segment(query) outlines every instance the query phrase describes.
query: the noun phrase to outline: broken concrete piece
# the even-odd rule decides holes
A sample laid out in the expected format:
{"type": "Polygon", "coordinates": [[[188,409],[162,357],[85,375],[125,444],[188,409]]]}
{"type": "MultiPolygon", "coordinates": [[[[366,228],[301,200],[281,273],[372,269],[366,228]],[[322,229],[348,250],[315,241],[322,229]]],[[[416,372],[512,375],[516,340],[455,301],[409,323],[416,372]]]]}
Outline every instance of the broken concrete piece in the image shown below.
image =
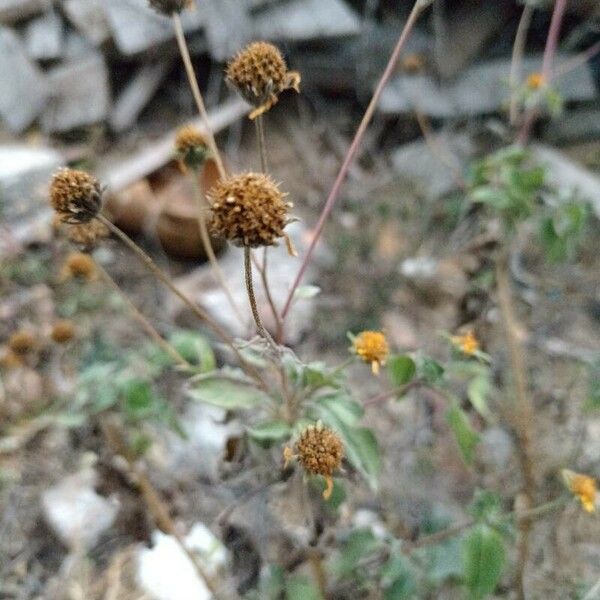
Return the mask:
{"type": "Polygon", "coordinates": [[[42,126],[46,132],[62,132],[99,122],[106,118],[110,104],[110,96],[108,72],[103,56],[99,54],[93,53],[57,67],[48,73],[48,80],[51,87],[51,99],[42,119],[42,126]]]}
{"type": "Polygon", "coordinates": [[[173,58],[166,58],[153,63],[148,63],[140,67],[138,71],[131,79],[119,97],[115,102],[109,118],[111,129],[116,132],[121,132],[133,126],[139,115],[154,95],[167,74],[173,62],[173,58]]]}
{"type": "MultiPolygon", "coordinates": [[[[210,600],[212,595],[205,582],[200,578],[194,565],[174,537],[156,531],[152,534],[153,548],[140,548],[137,558],[137,579],[140,586],[148,597],[157,600],[210,600]]],[[[186,537],[184,543],[188,549],[198,556],[208,576],[214,576],[227,560],[227,552],[221,543],[203,523],[197,523],[186,537]]]]}
{"type": "Polygon", "coordinates": [[[110,29],[103,10],[102,5],[103,0],[63,0],[63,10],[71,22],[93,45],[98,46],[110,38],[110,29]]]}
{"type": "Polygon", "coordinates": [[[205,34],[211,56],[217,61],[224,62],[228,60],[252,39],[252,26],[247,8],[242,5],[239,0],[204,0],[202,9],[206,16],[205,34]]]}
{"type": "MultiPolygon", "coordinates": [[[[133,55],[149,49],[175,37],[173,25],[167,17],[160,15],[149,7],[147,0],[103,0],[102,7],[113,37],[118,48],[125,55],[133,55]]],[[[204,12],[198,4],[195,10],[187,10],[182,13],[181,18],[185,31],[191,31],[198,29],[204,22],[204,12]]]]}
{"type": "Polygon", "coordinates": [[[257,13],[253,21],[255,38],[260,38],[293,41],[305,41],[310,39],[356,35],[361,31],[361,22],[357,15],[341,0],[329,0],[325,3],[321,0],[287,0],[276,4],[257,13]]]}
{"type": "Polygon", "coordinates": [[[27,55],[21,41],[14,31],[7,28],[0,28],[0,115],[10,130],[16,133],[21,132],[32,123],[42,110],[46,102],[48,94],[48,88],[46,80],[42,73],[27,55]]]}
{"type": "Polygon", "coordinates": [[[96,474],[92,467],[86,467],[78,473],[65,477],[61,482],[44,492],[42,496],[42,504],[46,521],[63,543],[71,550],[87,551],[97,543],[101,535],[112,526],[118,512],[118,504],[97,494],[94,488],[96,481],[96,474]]]}
{"type": "MultiPolygon", "coordinates": [[[[429,75],[399,76],[392,79],[382,94],[379,105],[380,112],[388,115],[418,111],[436,118],[466,117],[471,115],[497,112],[509,99],[510,60],[500,59],[475,65],[464,72],[453,81],[440,85],[429,75]]],[[[597,97],[593,78],[585,64],[565,74],[554,82],[558,91],[566,100],[577,101],[590,101],[597,97]]],[[[541,57],[528,57],[523,60],[522,73],[538,72],[541,67],[541,57]]],[[[557,60],[558,64],[570,58],[564,55],[557,60]]]]}

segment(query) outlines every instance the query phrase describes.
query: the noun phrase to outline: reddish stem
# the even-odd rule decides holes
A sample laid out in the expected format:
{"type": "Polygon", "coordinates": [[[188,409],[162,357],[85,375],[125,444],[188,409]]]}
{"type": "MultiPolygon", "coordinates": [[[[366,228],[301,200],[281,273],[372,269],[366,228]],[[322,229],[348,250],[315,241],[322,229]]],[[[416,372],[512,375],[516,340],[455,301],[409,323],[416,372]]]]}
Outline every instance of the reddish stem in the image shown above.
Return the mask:
{"type": "Polygon", "coordinates": [[[317,224],[313,238],[290,290],[284,307],[281,316],[285,319],[291,307],[295,291],[299,285],[305,273],[320,238],[326,222],[340,193],[341,187],[363,139],[368,126],[373,116],[383,90],[393,73],[400,54],[424,6],[422,0],[417,0],[402,31],[395,48],[381,77],[352,142],[328,197],[317,224]]]}

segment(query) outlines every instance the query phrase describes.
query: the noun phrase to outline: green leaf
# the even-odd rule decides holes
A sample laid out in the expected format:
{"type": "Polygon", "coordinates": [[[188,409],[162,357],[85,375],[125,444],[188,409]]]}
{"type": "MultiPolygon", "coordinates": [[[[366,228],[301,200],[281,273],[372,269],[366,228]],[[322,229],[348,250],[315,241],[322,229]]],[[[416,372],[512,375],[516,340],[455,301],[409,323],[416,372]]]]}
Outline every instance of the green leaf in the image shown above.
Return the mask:
{"type": "Polygon", "coordinates": [[[188,390],[188,395],[194,400],[229,410],[240,409],[249,409],[263,405],[267,402],[267,398],[264,393],[254,388],[248,383],[231,381],[226,379],[207,377],[194,382],[194,387],[188,390]]]}
{"type": "Polygon", "coordinates": [[[464,462],[471,465],[475,456],[475,449],[479,441],[479,435],[473,429],[467,416],[459,406],[455,400],[448,410],[447,415],[448,422],[452,430],[462,455],[464,462]]]}
{"type": "Polygon", "coordinates": [[[355,425],[364,413],[364,408],[357,402],[353,400],[347,395],[339,394],[338,395],[326,396],[318,399],[315,403],[329,413],[335,415],[340,421],[349,426],[355,425]]]}
{"type": "Polygon", "coordinates": [[[469,400],[477,412],[485,419],[489,422],[493,421],[493,415],[490,410],[487,403],[487,398],[491,389],[491,384],[489,372],[486,368],[471,380],[468,386],[467,393],[469,400]]]}
{"type": "Polygon", "coordinates": [[[201,372],[205,373],[215,370],[216,366],[216,362],[214,354],[209,342],[205,337],[195,332],[182,330],[174,333],[170,338],[170,342],[183,358],[189,362],[200,366],[201,372]]]}
{"type": "Polygon", "coordinates": [[[367,557],[381,546],[381,542],[376,538],[370,528],[361,528],[352,532],[344,545],[339,557],[335,564],[335,570],[341,578],[347,577],[353,574],[359,561],[367,557]]]}
{"type": "Polygon", "coordinates": [[[260,441],[267,441],[278,440],[289,437],[291,433],[291,429],[289,425],[283,421],[279,420],[266,422],[247,429],[249,436],[254,439],[260,441]]]}
{"type": "Polygon", "coordinates": [[[445,370],[443,366],[437,361],[428,357],[420,356],[417,360],[417,371],[420,377],[428,383],[433,384],[438,383],[443,377],[445,370]]]}
{"type": "Polygon", "coordinates": [[[404,558],[400,556],[396,555],[391,557],[385,565],[380,569],[381,585],[384,591],[383,600],[408,600],[415,597],[416,587],[414,577],[404,558]]]}
{"type": "Polygon", "coordinates": [[[140,420],[148,417],[154,412],[156,401],[156,397],[149,382],[138,378],[134,378],[126,381],[121,385],[121,393],[124,399],[124,409],[127,417],[134,420],[140,420]]]}
{"type": "Polygon", "coordinates": [[[310,581],[308,577],[299,575],[295,575],[287,578],[285,586],[286,596],[286,600],[322,600],[321,594],[314,584],[310,581]]]}
{"type": "Polygon", "coordinates": [[[416,374],[416,365],[413,359],[407,355],[395,355],[390,358],[388,362],[388,371],[391,383],[398,388],[410,382],[416,374]]]}
{"type": "Polygon", "coordinates": [[[469,600],[482,600],[494,591],[500,579],[506,558],[506,553],[502,537],[495,530],[484,524],[475,526],[463,543],[464,582],[467,588],[469,600]]]}

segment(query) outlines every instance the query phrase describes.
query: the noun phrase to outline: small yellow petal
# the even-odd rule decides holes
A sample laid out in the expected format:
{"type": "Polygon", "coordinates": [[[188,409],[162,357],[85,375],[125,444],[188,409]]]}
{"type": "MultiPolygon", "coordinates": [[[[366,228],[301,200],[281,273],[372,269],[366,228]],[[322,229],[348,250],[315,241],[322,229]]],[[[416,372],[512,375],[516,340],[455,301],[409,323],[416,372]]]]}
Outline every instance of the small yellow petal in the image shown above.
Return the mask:
{"type": "Polygon", "coordinates": [[[326,501],[330,498],[333,491],[333,480],[330,476],[325,478],[326,483],[326,487],[323,493],[323,497],[326,501]]]}

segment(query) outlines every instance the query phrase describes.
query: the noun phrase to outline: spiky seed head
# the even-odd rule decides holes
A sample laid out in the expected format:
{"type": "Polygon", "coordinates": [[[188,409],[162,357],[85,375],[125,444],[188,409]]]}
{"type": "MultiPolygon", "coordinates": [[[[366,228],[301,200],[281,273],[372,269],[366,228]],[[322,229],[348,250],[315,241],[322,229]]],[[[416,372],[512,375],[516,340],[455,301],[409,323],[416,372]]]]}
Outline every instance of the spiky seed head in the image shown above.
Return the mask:
{"type": "Polygon", "coordinates": [[[94,279],[97,273],[95,264],[93,260],[89,255],[83,253],[75,252],[68,255],[63,268],[63,278],[68,278],[77,277],[88,280],[94,279]]]}
{"type": "Polygon", "coordinates": [[[62,319],[55,322],[52,329],[51,333],[51,337],[54,342],[59,344],[63,344],[67,343],[73,339],[75,335],[75,327],[72,321],[67,319],[62,319]]]}
{"type": "Polygon", "coordinates": [[[296,444],[296,451],[298,459],[307,473],[322,475],[327,478],[331,477],[335,471],[339,469],[344,455],[344,449],[343,444],[338,434],[330,428],[323,426],[320,422],[306,428],[300,436],[296,444]]]}
{"type": "Polygon", "coordinates": [[[246,172],[219,181],[207,195],[212,205],[211,229],[214,234],[222,236],[237,245],[255,247],[273,245],[279,237],[284,235],[284,228],[288,222],[288,212],[292,204],[284,201],[284,195],[270,177],[261,173],[246,172]]]}
{"type": "Polygon", "coordinates": [[[353,348],[357,355],[365,362],[371,364],[372,370],[374,374],[379,374],[380,366],[385,364],[389,353],[389,346],[386,337],[382,332],[376,331],[363,331],[356,336],[353,341],[353,348]]]}
{"type": "Polygon", "coordinates": [[[23,356],[33,351],[37,346],[37,341],[35,335],[30,330],[22,329],[13,333],[8,340],[8,349],[18,356],[23,356]]]}
{"type": "Polygon", "coordinates": [[[149,0],[149,5],[158,12],[167,16],[170,16],[174,13],[178,13],[192,6],[192,0],[149,0]]]}
{"type": "Polygon", "coordinates": [[[299,73],[294,71],[288,71],[287,65],[281,53],[277,47],[267,42],[260,41],[251,43],[231,60],[226,69],[226,81],[248,102],[258,109],[251,114],[251,119],[268,110],[275,104],[280,93],[288,89],[293,89],[298,93],[301,79],[299,73]]]}
{"type": "Polygon", "coordinates": [[[175,145],[176,154],[180,164],[188,167],[192,169],[196,169],[204,163],[209,154],[209,148],[205,137],[195,126],[184,126],[178,130],[176,134],[175,145]]]}
{"type": "Polygon", "coordinates": [[[86,172],[68,168],[63,168],[54,175],[50,188],[50,201],[53,208],[59,216],[62,222],[70,224],[79,224],[88,222],[98,215],[102,205],[102,189],[98,180],[86,172]]]}

